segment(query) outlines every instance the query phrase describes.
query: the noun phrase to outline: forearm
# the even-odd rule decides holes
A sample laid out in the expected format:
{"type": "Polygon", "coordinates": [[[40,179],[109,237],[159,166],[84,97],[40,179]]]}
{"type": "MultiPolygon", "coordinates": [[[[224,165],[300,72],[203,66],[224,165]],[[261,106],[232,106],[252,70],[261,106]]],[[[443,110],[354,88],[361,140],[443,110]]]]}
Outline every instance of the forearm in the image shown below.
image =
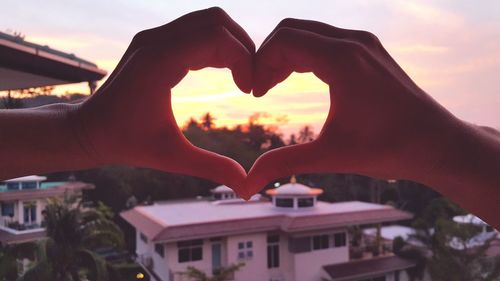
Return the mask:
{"type": "Polygon", "coordinates": [[[421,175],[420,182],[432,187],[464,208],[480,217],[493,226],[500,230],[500,134],[492,129],[462,122],[459,128],[448,137],[449,141],[442,144],[442,159],[436,163],[429,175],[421,175]]]}
{"type": "Polygon", "coordinates": [[[38,108],[14,110],[0,110],[0,154],[2,158],[0,162],[0,180],[31,174],[83,169],[98,166],[98,161],[92,157],[90,149],[78,135],[78,127],[72,122],[71,113],[78,105],[66,104],[55,104],[38,108]]]}

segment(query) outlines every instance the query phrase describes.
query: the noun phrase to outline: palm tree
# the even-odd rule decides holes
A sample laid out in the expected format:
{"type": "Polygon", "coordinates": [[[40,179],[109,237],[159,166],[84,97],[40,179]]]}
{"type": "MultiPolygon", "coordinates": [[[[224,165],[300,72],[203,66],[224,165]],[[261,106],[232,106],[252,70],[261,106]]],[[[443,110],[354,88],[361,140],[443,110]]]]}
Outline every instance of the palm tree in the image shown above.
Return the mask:
{"type": "Polygon", "coordinates": [[[214,122],[215,118],[208,112],[207,113],[203,115],[201,119],[201,123],[202,127],[206,130],[209,130],[213,128],[214,124],[214,122]]]}
{"type": "Polygon", "coordinates": [[[313,140],[315,135],[313,130],[311,126],[307,125],[306,125],[299,131],[299,135],[297,139],[297,142],[300,143],[305,143],[313,140]]]}
{"type": "Polygon", "coordinates": [[[10,251],[12,256],[19,258],[27,255],[20,252],[20,248],[33,248],[35,263],[17,281],[43,280],[64,281],[74,281],[87,280],[96,281],[109,280],[108,273],[111,268],[104,259],[95,254],[92,250],[101,247],[123,247],[124,241],[123,234],[117,225],[108,219],[101,213],[97,211],[81,211],[79,204],[75,207],[75,202],[71,200],[53,200],[44,211],[45,220],[47,227],[47,238],[34,242],[17,245],[10,251]]]}
{"type": "Polygon", "coordinates": [[[476,239],[483,229],[475,225],[455,223],[452,218],[456,215],[460,215],[464,213],[459,207],[444,197],[432,200],[420,216],[413,223],[416,232],[409,236],[410,243],[401,239],[395,239],[393,245],[394,253],[402,257],[417,260],[417,266],[409,271],[410,280],[422,280],[425,270],[433,280],[456,280],[460,281],[483,280],[500,280],[500,256],[493,257],[485,255],[496,237],[492,235],[488,239],[488,235],[483,236],[484,241],[478,244],[476,239]]]}
{"type": "Polygon", "coordinates": [[[9,90],[6,97],[2,98],[1,102],[0,103],[0,108],[8,109],[12,109],[23,108],[24,106],[24,104],[22,100],[21,99],[12,97],[11,91],[9,90]]]}

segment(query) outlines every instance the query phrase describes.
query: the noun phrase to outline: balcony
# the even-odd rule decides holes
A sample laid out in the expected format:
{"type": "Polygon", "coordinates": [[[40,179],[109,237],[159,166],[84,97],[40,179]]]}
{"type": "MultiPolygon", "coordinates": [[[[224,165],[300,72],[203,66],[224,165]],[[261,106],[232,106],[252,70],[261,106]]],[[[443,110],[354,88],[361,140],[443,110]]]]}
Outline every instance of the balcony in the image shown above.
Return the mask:
{"type": "Polygon", "coordinates": [[[11,234],[21,234],[34,232],[43,231],[45,230],[45,223],[40,224],[36,223],[18,223],[20,222],[10,220],[3,217],[3,219],[0,219],[0,230],[6,231],[7,232],[11,234]]]}

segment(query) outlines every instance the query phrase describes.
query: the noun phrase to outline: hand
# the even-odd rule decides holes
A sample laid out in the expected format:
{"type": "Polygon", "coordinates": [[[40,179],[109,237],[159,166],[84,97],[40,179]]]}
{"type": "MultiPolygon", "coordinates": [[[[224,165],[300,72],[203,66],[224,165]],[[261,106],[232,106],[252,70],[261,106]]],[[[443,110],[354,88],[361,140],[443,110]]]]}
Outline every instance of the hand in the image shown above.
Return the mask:
{"type": "Polygon", "coordinates": [[[247,187],[252,194],[274,179],[300,173],[334,172],[345,173],[357,173],[380,178],[415,179],[431,171],[441,158],[443,147],[447,145],[448,138],[460,124],[458,120],[418,87],[405,73],[391,57],[375,36],[367,32],[342,29],[318,22],[293,19],[287,19],[282,21],[264,42],[256,54],[254,95],[258,97],[263,95],[271,88],[288,77],[293,72],[313,72],[317,77],[330,86],[330,110],[323,128],[317,139],[309,143],[273,150],[261,156],[250,170],[247,180],[247,187]]]}
{"type": "Polygon", "coordinates": [[[238,190],[246,175],[245,170],[234,160],[193,146],[181,133],[176,123],[171,104],[171,90],[189,71],[209,67],[228,67],[232,72],[234,80],[241,91],[250,92],[252,85],[252,56],[255,51],[254,43],[241,27],[236,24],[221,8],[212,8],[188,14],[168,24],[138,33],[135,37],[116,68],[107,81],[98,91],[77,108],[73,115],[73,121],[88,152],[102,164],[120,163],[197,176],[227,185],[238,190]]]}

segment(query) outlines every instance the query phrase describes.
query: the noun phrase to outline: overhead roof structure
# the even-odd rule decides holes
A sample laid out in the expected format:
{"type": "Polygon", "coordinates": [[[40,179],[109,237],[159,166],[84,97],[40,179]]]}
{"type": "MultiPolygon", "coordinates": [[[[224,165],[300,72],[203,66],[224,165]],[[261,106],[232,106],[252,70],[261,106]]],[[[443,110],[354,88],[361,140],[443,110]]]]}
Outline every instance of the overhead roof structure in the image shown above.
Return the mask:
{"type": "Polygon", "coordinates": [[[363,260],[352,261],[344,263],[323,266],[323,268],[330,277],[332,281],[351,281],[365,279],[386,274],[390,272],[407,269],[416,266],[416,261],[406,259],[396,256],[386,256],[382,257],[363,260]]]}
{"type": "Polygon", "coordinates": [[[271,202],[264,201],[246,202],[241,198],[239,204],[232,202],[198,200],[174,202],[165,202],[147,206],[137,206],[130,210],[121,212],[120,216],[154,242],[162,241],[166,242],[190,239],[197,239],[212,236],[219,236],[268,231],[284,231],[290,233],[318,229],[334,228],[349,225],[369,224],[385,222],[406,220],[414,217],[410,213],[396,209],[390,206],[357,201],[333,203],[320,202],[313,208],[298,212],[274,208],[271,202]]]}
{"type": "Polygon", "coordinates": [[[78,57],[73,54],[56,50],[49,47],[25,41],[23,37],[11,35],[6,33],[0,32],[0,91],[24,89],[39,87],[84,82],[89,82],[89,85],[93,85],[107,74],[106,70],[99,69],[96,64],[78,57]]]}

